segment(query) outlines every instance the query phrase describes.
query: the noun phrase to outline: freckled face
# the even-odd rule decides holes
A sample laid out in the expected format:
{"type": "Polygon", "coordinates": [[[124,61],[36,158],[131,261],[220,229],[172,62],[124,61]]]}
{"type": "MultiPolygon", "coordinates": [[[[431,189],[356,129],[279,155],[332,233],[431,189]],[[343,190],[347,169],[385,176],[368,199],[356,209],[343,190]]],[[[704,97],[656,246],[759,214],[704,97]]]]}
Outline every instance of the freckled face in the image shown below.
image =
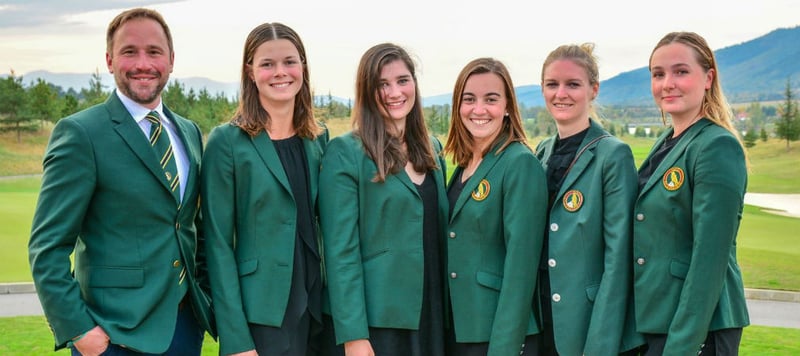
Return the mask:
{"type": "Polygon", "coordinates": [[[303,83],[303,64],[297,49],[291,41],[284,39],[276,39],[262,43],[256,50],[248,67],[250,79],[254,80],[262,103],[278,103],[293,102],[303,83]]]}
{"type": "Polygon", "coordinates": [[[696,118],[700,113],[705,91],[711,88],[714,70],[705,71],[696,59],[694,51],[689,47],[680,43],[672,43],[656,49],[652,54],[650,63],[651,81],[651,89],[654,100],[661,110],[671,115],[674,121],[690,121],[696,118]]]}
{"type": "Polygon", "coordinates": [[[507,106],[507,98],[505,94],[505,88],[503,79],[495,73],[470,74],[465,84],[461,99],[459,110],[461,121],[465,126],[472,136],[475,143],[479,147],[484,147],[494,141],[501,130],[507,106]]]}

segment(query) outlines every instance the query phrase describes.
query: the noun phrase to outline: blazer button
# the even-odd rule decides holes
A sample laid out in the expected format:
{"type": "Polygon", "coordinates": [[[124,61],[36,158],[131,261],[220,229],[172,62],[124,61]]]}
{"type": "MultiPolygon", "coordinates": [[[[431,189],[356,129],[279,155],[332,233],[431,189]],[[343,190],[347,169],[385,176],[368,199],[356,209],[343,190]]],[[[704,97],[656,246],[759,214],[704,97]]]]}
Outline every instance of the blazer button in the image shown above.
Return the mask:
{"type": "Polygon", "coordinates": [[[174,266],[172,267],[180,267],[181,264],[179,260],[175,260],[172,265],[174,266]]]}
{"type": "Polygon", "coordinates": [[[557,264],[555,259],[549,259],[548,261],[548,265],[551,267],[556,267],[556,263],[557,264]]]}
{"type": "Polygon", "coordinates": [[[644,258],[640,257],[636,261],[638,265],[644,265],[646,261],[644,258]]]}
{"type": "Polygon", "coordinates": [[[451,272],[450,275],[451,279],[456,279],[457,277],[457,273],[455,272],[451,272]]]}
{"type": "Polygon", "coordinates": [[[176,230],[179,230],[180,228],[180,223],[176,223],[175,228],[176,226],[176,230]]]}
{"type": "Polygon", "coordinates": [[[558,231],[559,227],[557,223],[552,223],[550,226],[550,230],[554,232],[557,231],[558,231]]]}
{"type": "Polygon", "coordinates": [[[637,221],[643,221],[645,218],[644,214],[642,213],[638,213],[636,216],[637,221]]]}
{"type": "Polygon", "coordinates": [[[449,236],[452,240],[453,239],[456,237],[456,233],[451,231],[449,234],[449,236]]]}
{"type": "Polygon", "coordinates": [[[559,302],[561,298],[560,295],[561,294],[555,293],[557,294],[553,294],[552,299],[555,302],[559,302]]]}

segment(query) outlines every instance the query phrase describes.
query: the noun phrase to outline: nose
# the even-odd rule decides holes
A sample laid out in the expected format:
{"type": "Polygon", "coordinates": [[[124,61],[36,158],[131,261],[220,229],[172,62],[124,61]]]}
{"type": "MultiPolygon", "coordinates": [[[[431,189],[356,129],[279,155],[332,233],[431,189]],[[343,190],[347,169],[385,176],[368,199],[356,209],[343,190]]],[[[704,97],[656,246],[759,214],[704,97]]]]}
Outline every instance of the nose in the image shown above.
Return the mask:
{"type": "Polygon", "coordinates": [[[568,96],[567,92],[566,88],[567,89],[565,85],[559,85],[557,90],[556,92],[556,96],[560,98],[563,98],[568,96]]]}

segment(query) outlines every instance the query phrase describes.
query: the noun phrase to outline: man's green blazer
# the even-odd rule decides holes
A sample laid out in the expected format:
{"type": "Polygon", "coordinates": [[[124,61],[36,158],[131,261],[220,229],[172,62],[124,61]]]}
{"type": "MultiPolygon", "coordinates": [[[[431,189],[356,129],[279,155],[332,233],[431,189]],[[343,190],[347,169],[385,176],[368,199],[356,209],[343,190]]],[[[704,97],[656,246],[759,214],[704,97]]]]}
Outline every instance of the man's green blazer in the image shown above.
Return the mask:
{"type": "MultiPolygon", "coordinates": [[[[747,180],[747,171],[743,149],[737,139],[730,132],[706,119],[701,119],[689,128],[657,167],[638,195],[634,211],[634,294],[637,330],[641,332],[667,334],[664,355],[696,355],[709,330],[745,327],[749,322],[740,269],[736,259],[736,237],[741,217],[747,180]]],[[[673,132],[670,128],[657,141],[642,167],[647,165],[652,155],[673,132]]]]}
{"type": "MultiPolygon", "coordinates": [[[[423,251],[423,202],[414,184],[404,171],[387,176],[384,183],[372,182],[377,170],[375,163],[366,153],[360,140],[353,132],[332,138],[326,149],[320,175],[320,195],[319,200],[325,267],[327,274],[327,287],[337,343],[369,338],[368,327],[411,329],[418,329],[422,304],[424,260],[423,251]]],[[[437,187],[439,208],[439,224],[443,244],[448,204],[445,189],[445,162],[439,154],[442,144],[431,136],[433,151],[438,159],[439,168],[427,173],[433,175],[437,187]]]]}
{"type": "MultiPolygon", "coordinates": [[[[536,284],[544,232],[547,196],[545,176],[540,163],[534,156],[530,148],[518,142],[513,142],[500,152],[498,143],[487,153],[474,173],[466,183],[453,208],[447,232],[448,258],[447,266],[449,290],[456,341],[460,343],[489,342],[488,355],[516,355],[520,353],[525,336],[540,333],[532,303],[536,284]]],[[[452,174],[450,185],[460,175],[452,174]]]]}
{"type": "MultiPolygon", "coordinates": [[[[614,355],[642,344],[644,339],[634,333],[631,286],[632,268],[630,262],[632,238],[632,208],[638,191],[636,168],[630,147],[611,135],[590,118],[590,126],[578,149],[580,153],[563,180],[550,211],[547,230],[548,238],[547,264],[550,282],[553,331],[556,348],[560,355],[614,355]]],[[[555,136],[542,141],[536,150],[545,170],[554,151],[556,141],[555,136]]]]}
{"type": "MultiPolygon", "coordinates": [[[[253,137],[234,124],[226,123],[214,128],[209,136],[203,158],[202,183],[202,211],[213,301],[219,333],[221,354],[238,353],[256,348],[247,323],[278,327],[282,325],[291,289],[297,233],[297,207],[290,183],[274,144],[265,131],[253,137]]],[[[328,135],[326,131],[316,139],[302,139],[308,166],[311,210],[316,212],[319,170],[323,151],[328,135]]]]}
{"type": "Polygon", "coordinates": [[[199,204],[199,174],[202,149],[202,135],[197,125],[164,108],[164,112],[175,125],[186,152],[189,168],[183,201],[179,204],[170,191],[158,158],[141,129],[125,108],[115,92],[105,102],[60,120],[54,128],[44,157],[44,172],[29,244],[29,257],[33,277],[45,315],[54,333],[56,349],[63,347],[71,339],[98,325],[109,335],[111,343],[148,353],[162,353],[170,346],[181,299],[180,273],[185,266],[191,304],[201,325],[214,335],[202,238],[197,221],[199,204]],[[70,265],[70,255],[74,250],[74,272],[70,265]]]}

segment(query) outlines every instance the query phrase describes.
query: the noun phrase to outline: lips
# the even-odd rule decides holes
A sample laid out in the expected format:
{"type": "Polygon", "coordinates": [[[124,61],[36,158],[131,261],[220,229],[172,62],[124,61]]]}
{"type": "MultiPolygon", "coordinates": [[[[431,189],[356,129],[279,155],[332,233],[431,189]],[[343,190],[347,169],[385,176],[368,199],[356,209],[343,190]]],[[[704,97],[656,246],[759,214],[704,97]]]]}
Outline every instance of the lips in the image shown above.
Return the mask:
{"type": "Polygon", "coordinates": [[[482,126],[487,124],[492,121],[490,120],[492,119],[477,119],[471,118],[470,121],[475,124],[479,126],[482,126]]]}

